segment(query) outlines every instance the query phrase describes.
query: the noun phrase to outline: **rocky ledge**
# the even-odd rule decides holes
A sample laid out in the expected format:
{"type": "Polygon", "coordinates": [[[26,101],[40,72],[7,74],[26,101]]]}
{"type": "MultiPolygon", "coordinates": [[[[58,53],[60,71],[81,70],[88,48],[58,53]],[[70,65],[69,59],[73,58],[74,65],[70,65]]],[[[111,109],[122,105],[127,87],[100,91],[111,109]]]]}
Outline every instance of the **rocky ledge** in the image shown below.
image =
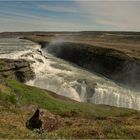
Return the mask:
{"type": "Polygon", "coordinates": [[[34,78],[35,76],[35,74],[30,66],[30,62],[25,60],[19,59],[21,60],[7,59],[0,59],[0,76],[3,77],[13,79],[21,82],[25,82],[34,78]]]}
{"type": "Polygon", "coordinates": [[[37,109],[33,116],[26,122],[26,126],[28,129],[35,130],[33,129],[38,129],[43,131],[44,130],[48,130],[46,131],[50,132],[58,128],[60,121],[56,116],[49,111],[44,109],[37,109]]]}

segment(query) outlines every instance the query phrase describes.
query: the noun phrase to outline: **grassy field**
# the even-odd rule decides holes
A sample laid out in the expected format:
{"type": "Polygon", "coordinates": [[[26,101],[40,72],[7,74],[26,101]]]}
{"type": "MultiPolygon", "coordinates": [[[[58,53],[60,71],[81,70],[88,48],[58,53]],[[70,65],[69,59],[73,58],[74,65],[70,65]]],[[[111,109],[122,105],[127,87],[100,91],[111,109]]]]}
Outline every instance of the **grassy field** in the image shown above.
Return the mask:
{"type": "Polygon", "coordinates": [[[39,88],[31,87],[15,81],[7,79],[5,79],[3,85],[1,82],[0,87],[0,138],[7,138],[11,139],[18,138],[140,138],[140,112],[133,110],[121,108],[112,107],[103,105],[97,105],[85,103],[81,103],[70,100],[69,99],[56,96],[50,92],[39,88]],[[60,122],[59,128],[52,132],[45,132],[41,134],[27,129],[25,125],[26,121],[32,116],[36,108],[41,108],[45,109],[49,111],[59,118],[60,122]]]}

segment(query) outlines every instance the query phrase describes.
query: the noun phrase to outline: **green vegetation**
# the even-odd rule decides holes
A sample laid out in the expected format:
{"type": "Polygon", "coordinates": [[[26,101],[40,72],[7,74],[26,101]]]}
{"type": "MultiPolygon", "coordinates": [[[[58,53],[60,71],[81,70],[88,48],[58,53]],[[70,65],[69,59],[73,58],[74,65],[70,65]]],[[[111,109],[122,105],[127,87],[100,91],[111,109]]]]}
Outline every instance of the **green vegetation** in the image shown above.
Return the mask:
{"type": "Polygon", "coordinates": [[[85,103],[81,103],[70,100],[66,98],[62,98],[57,95],[56,98],[51,92],[41,89],[34,87],[28,86],[18,82],[8,79],[4,79],[6,85],[0,83],[0,114],[1,112],[0,119],[0,138],[140,138],[140,128],[139,130],[140,123],[140,118],[139,120],[140,113],[137,111],[128,109],[112,107],[103,105],[97,105],[85,103]],[[58,129],[52,132],[45,132],[41,134],[33,131],[28,130],[25,126],[26,120],[34,114],[33,108],[42,108],[48,110],[60,118],[60,125],[58,129]]]}

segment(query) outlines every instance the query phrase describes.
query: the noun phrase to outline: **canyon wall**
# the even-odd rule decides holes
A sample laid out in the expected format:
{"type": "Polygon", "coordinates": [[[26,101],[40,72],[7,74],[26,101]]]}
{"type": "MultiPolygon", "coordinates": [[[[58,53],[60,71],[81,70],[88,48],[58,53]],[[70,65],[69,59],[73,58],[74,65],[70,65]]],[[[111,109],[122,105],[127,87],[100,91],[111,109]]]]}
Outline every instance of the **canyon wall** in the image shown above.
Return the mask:
{"type": "Polygon", "coordinates": [[[140,76],[140,62],[137,60],[128,56],[124,53],[118,50],[107,48],[92,46],[87,44],[77,43],[63,42],[65,43],[51,44],[46,43],[45,45],[43,42],[42,48],[46,49],[49,53],[51,53],[57,57],[66,60],[84,68],[91,71],[91,72],[95,72],[104,76],[115,81],[115,82],[124,84],[125,85],[134,88],[139,88],[140,76]]]}

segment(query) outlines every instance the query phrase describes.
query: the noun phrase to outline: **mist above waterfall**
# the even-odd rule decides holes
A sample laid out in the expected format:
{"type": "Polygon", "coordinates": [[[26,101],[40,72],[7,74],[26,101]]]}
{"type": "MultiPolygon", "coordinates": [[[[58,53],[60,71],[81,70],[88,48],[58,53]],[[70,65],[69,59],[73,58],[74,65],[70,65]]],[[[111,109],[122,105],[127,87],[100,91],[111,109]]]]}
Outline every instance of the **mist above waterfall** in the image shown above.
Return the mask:
{"type": "Polygon", "coordinates": [[[63,54],[62,50],[61,46],[62,46],[65,40],[66,39],[62,38],[58,37],[59,38],[52,39],[48,44],[43,47],[44,49],[45,50],[55,55],[56,56],[61,54],[62,52],[63,54]]]}

